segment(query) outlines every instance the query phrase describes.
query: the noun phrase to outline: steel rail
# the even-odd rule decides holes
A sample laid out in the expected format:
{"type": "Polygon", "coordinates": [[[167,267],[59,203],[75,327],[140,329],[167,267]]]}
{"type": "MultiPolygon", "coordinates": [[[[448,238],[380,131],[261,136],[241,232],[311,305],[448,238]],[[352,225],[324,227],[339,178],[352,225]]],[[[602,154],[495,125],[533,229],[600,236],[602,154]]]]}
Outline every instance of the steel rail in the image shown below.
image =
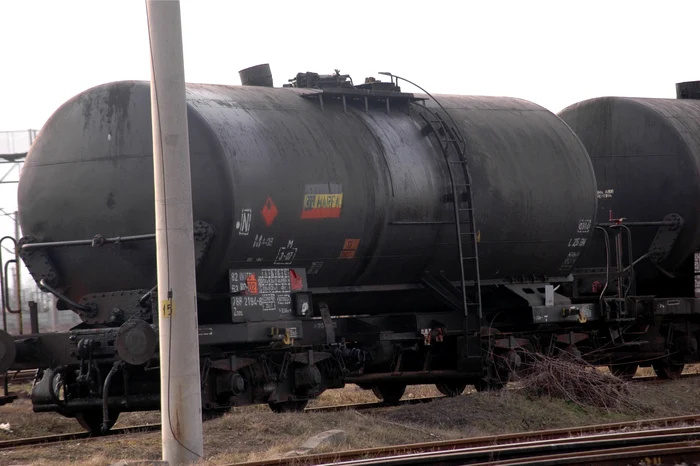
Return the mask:
{"type": "Polygon", "coordinates": [[[680,428],[662,429],[651,432],[629,432],[578,437],[532,441],[501,445],[492,445],[462,448],[412,452],[408,454],[342,461],[333,461],[329,463],[313,463],[319,466],[339,465],[346,466],[373,466],[380,465],[387,466],[446,465],[458,465],[480,463],[493,464],[493,459],[498,457],[498,464],[508,461],[522,461],[533,457],[544,458],[569,458],[586,454],[585,452],[626,449],[636,450],[652,445],[656,448],[665,445],[692,440],[696,442],[700,439],[700,426],[680,428]]]}
{"type": "Polygon", "coordinates": [[[11,373],[9,372],[5,375],[0,375],[0,381],[4,381],[5,378],[7,378],[8,383],[11,384],[23,383],[34,380],[36,377],[37,371],[35,368],[30,370],[24,370],[14,371],[11,373]]]}
{"type": "Polygon", "coordinates": [[[111,429],[107,434],[100,436],[94,436],[88,432],[79,432],[46,436],[5,440],[0,441],[0,450],[19,447],[54,443],[92,438],[100,438],[108,436],[122,435],[132,433],[138,433],[155,431],[160,430],[160,424],[145,424],[147,425],[132,426],[128,427],[111,429]]]}
{"type": "MultiPolygon", "coordinates": [[[[308,459],[331,460],[335,458],[350,459],[365,456],[373,456],[416,451],[426,449],[448,449],[510,443],[525,439],[545,439],[549,441],[579,435],[588,435],[598,432],[633,427],[638,428],[661,425],[672,425],[685,422],[700,422],[700,414],[614,423],[568,428],[516,433],[446,441],[379,447],[358,451],[349,451],[303,457],[297,457],[297,460],[308,459]]],[[[95,435],[88,432],[80,432],[0,441],[0,450],[25,446],[55,443],[84,439],[154,431],[160,430],[160,424],[147,424],[142,425],[111,429],[106,435],[95,435]]],[[[383,402],[372,402],[312,407],[306,408],[304,412],[331,412],[349,410],[359,411],[427,403],[446,396],[424,397],[402,400],[396,405],[390,405],[383,402]]],[[[274,459],[244,464],[251,466],[281,465],[288,464],[285,460],[274,459]]],[[[657,379],[653,377],[643,377],[644,381],[657,379]]],[[[684,376],[700,376],[700,374],[684,374],[684,376]]],[[[21,371],[29,373],[33,371],[21,371]]]]}
{"type": "MultiPolygon", "coordinates": [[[[664,429],[605,434],[603,437],[590,435],[597,432],[628,428],[641,428],[662,425],[670,425],[689,422],[700,422],[700,414],[692,415],[615,423],[569,428],[510,434],[455,440],[372,448],[370,449],[266,460],[254,462],[243,463],[247,466],[258,466],[316,464],[320,461],[348,461],[363,458],[421,452],[454,452],[459,449],[470,448],[476,453],[485,451],[496,448],[513,448],[519,446],[518,442],[531,447],[586,440],[605,439],[612,441],[631,437],[656,439],[659,432],[664,432],[668,435],[692,435],[700,438],[700,426],[681,427],[674,430],[664,429]],[[527,438],[532,440],[523,443],[527,438]]],[[[95,439],[113,436],[160,431],[160,424],[147,424],[113,429],[103,436],[94,436],[87,432],[82,432],[0,441],[0,450],[14,448],[87,439],[95,439]]]]}
{"type": "MultiPolygon", "coordinates": [[[[517,466],[534,465],[543,466],[576,465],[616,466],[620,464],[668,464],[667,461],[671,461],[675,464],[685,464],[689,461],[700,461],[700,446],[695,440],[678,442],[639,446],[606,449],[589,451],[572,454],[546,455],[496,462],[500,466],[517,466]]],[[[472,466],[491,466],[495,463],[491,461],[482,463],[472,463],[472,466]]]]}
{"type": "MultiPolygon", "coordinates": [[[[105,436],[94,435],[88,432],[77,432],[71,433],[37,437],[0,441],[0,450],[10,448],[26,446],[64,442],[90,438],[100,438],[105,436]]],[[[305,412],[327,412],[354,409],[355,410],[361,410],[378,408],[391,406],[381,402],[376,403],[368,403],[337,405],[306,408],[305,412]]],[[[125,434],[158,431],[161,427],[160,423],[112,429],[105,435],[107,436],[121,435],[125,434]]],[[[426,397],[413,399],[403,400],[399,404],[418,404],[428,402],[441,397],[426,397]]]]}
{"type": "MultiPolygon", "coordinates": [[[[33,380],[36,376],[37,369],[29,369],[27,370],[21,370],[14,372],[8,374],[8,384],[21,383],[33,380]]],[[[368,408],[389,406],[381,402],[368,402],[364,404],[354,404],[338,405],[333,407],[340,409],[353,409],[366,406],[368,408]]],[[[628,380],[634,383],[661,381],[679,380],[677,379],[660,379],[656,376],[638,376],[628,380]]],[[[439,396],[402,400],[402,404],[414,404],[430,401],[445,397],[441,395],[439,396]]],[[[682,374],[679,379],[695,378],[700,377],[700,373],[693,373],[689,374],[682,374]]],[[[316,407],[312,408],[307,408],[307,410],[318,411],[334,408],[332,407],[316,407]]],[[[4,379],[4,375],[0,375],[0,380],[4,379]]]]}
{"type": "Polygon", "coordinates": [[[396,405],[389,404],[382,401],[350,404],[332,405],[325,406],[309,407],[304,410],[306,412],[318,412],[352,410],[363,410],[394,407],[406,405],[411,405],[427,403],[438,399],[447,398],[443,395],[438,396],[411,398],[402,400],[396,405]]]}
{"type": "MultiPolygon", "coordinates": [[[[670,460],[677,464],[685,464],[689,459],[700,460],[700,447],[695,440],[680,442],[664,443],[642,446],[624,447],[589,451],[573,454],[547,455],[508,461],[499,461],[498,464],[503,466],[530,465],[552,466],[557,465],[589,465],[594,464],[598,466],[626,464],[647,464],[650,459],[652,464],[668,464],[661,460],[670,460]],[[631,461],[635,460],[641,460],[641,463],[631,461]]],[[[493,461],[486,463],[477,463],[472,466],[494,465],[493,461]]]]}
{"type": "MultiPolygon", "coordinates": [[[[609,440],[619,440],[625,436],[636,436],[650,438],[654,431],[613,432],[616,430],[632,428],[641,429],[656,426],[667,426],[700,421],[700,414],[635,421],[628,421],[578,427],[516,433],[452,440],[371,448],[359,450],[349,450],[331,453],[314,454],[287,458],[278,458],[242,463],[246,466],[269,466],[327,464],[338,462],[357,461],[365,457],[367,462],[377,457],[382,458],[381,464],[387,464],[387,457],[400,455],[409,456],[422,452],[452,452],[459,449],[480,448],[482,453],[501,448],[512,448],[519,443],[540,447],[553,444],[596,438],[595,434],[614,431],[606,434],[609,440]]],[[[700,426],[691,426],[676,430],[676,435],[687,435],[688,430],[696,432],[700,439],[700,426]]],[[[350,465],[364,463],[346,463],[350,465]]]]}

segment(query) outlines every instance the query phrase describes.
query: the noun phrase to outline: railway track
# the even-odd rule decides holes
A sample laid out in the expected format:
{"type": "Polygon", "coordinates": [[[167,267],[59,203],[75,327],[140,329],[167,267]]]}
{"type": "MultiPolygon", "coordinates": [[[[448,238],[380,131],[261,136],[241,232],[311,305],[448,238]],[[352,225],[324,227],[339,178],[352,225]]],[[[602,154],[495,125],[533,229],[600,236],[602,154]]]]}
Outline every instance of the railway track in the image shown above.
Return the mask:
{"type": "MultiPolygon", "coordinates": [[[[610,430],[632,426],[642,425],[646,422],[650,425],[655,425],[660,423],[681,422],[700,422],[700,414],[676,418],[668,418],[641,422],[634,421],[623,423],[610,424],[580,428],[536,432],[529,434],[510,434],[494,437],[489,437],[497,442],[541,435],[558,435],[559,432],[566,433],[578,432],[582,434],[596,431],[596,429],[606,429],[610,430]]],[[[427,403],[446,397],[441,395],[439,396],[423,397],[401,400],[398,405],[391,405],[381,401],[361,403],[310,407],[305,409],[305,412],[329,412],[349,410],[361,411],[427,403]]],[[[105,436],[95,436],[87,432],[75,432],[71,433],[0,441],[0,450],[5,449],[27,446],[56,443],[92,438],[101,438],[105,436]]],[[[126,434],[159,431],[161,424],[146,424],[121,428],[112,428],[106,436],[117,436],[126,434]]],[[[645,376],[632,379],[635,383],[662,381],[653,376],[645,376]]],[[[467,446],[483,440],[478,438],[461,441],[467,446]]],[[[700,377],[700,374],[683,374],[682,378],[689,378],[700,377]]],[[[390,447],[391,451],[405,451],[405,447],[390,447]]],[[[275,462],[262,462],[258,464],[287,464],[275,462]]],[[[366,450],[369,454],[373,454],[371,450],[366,450]]],[[[352,457],[352,452],[348,454],[352,457]]]]}
{"type": "Polygon", "coordinates": [[[31,370],[23,370],[19,371],[9,372],[5,375],[2,375],[0,380],[4,383],[5,377],[9,385],[24,383],[33,381],[36,376],[37,370],[33,369],[31,370]]]}
{"type": "MultiPolygon", "coordinates": [[[[633,378],[632,377],[631,382],[636,383],[648,383],[667,382],[671,379],[661,379],[655,376],[637,376],[633,378]]],[[[696,378],[700,377],[700,373],[687,373],[681,375],[679,379],[689,379],[696,378]]]]}
{"type": "MultiPolygon", "coordinates": [[[[101,438],[105,436],[96,436],[92,435],[88,432],[77,432],[64,434],[0,441],[0,450],[5,449],[20,447],[64,442],[92,438],[101,438]]],[[[326,412],[347,410],[351,409],[360,411],[391,406],[381,402],[373,402],[369,403],[350,404],[314,407],[307,408],[305,412],[326,412]]],[[[159,424],[147,424],[142,425],[111,429],[106,436],[118,436],[126,434],[159,431],[162,426],[159,424]]],[[[426,397],[403,400],[398,405],[409,405],[427,403],[443,396],[436,397],[426,397]]]]}
{"type": "Polygon", "coordinates": [[[15,439],[0,441],[0,450],[12,448],[64,442],[92,438],[100,438],[112,436],[117,436],[132,433],[139,433],[156,431],[160,431],[160,424],[147,424],[145,425],[133,426],[121,428],[113,428],[105,436],[94,436],[88,432],[79,432],[46,436],[26,438],[15,439]]]}
{"type": "MultiPolygon", "coordinates": [[[[305,410],[307,412],[340,411],[350,409],[359,410],[383,408],[393,406],[379,401],[373,402],[350,404],[328,406],[312,407],[305,410]]],[[[406,405],[421,404],[433,401],[437,399],[445,398],[444,394],[438,396],[422,397],[411,399],[404,399],[400,401],[399,405],[406,405]]],[[[630,382],[637,383],[664,382],[669,382],[670,380],[659,379],[655,376],[638,376],[630,380],[630,382]]],[[[680,379],[700,378],[700,373],[681,374],[680,379]]],[[[513,387],[514,391],[519,388],[513,387]]]]}
{"type": "Polygon", "coordinates": [[[437,396],[412,398],[400,400],[399,405],[391,405],[381,401],[375,402],[348,404],[324,406],[312,407],[306,408],[304,412],[324,412],[350,410],[368,410],[382,408],[386,408],[398,406],[421,404],[431,402],[437,399],[446,398],[442,395],[437,396]]]}
{"type": "Polygon", "coordinates": [[[507,465],[536,464],[604,464],[608,461],[631,460],[635,458],[675,458],[680,454],[687,462],[689,454],[700,461],[700,415],[597,425],[584,427],[552,430],[406,445],[264,460],[240,464],[245,466],[328,465],[358,466],[383,465],[437,465],[468,464],[482,465],[491,464],[507,465]]]}

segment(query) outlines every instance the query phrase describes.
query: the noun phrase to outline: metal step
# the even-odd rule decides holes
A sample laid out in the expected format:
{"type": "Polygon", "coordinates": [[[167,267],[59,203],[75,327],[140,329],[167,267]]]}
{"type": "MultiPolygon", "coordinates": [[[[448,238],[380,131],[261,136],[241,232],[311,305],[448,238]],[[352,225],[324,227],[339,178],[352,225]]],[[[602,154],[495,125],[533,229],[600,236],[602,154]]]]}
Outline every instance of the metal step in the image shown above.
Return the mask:
{"type": "Polygon", "coordinates": [[[433,133],[440,146],[448,168],[454,203],[454,223],[456,231],[458,250],[460,261],[460,302],[464,312],[465,335],[480,332],[480,320],[482,315],[481,302],[481,285],[478,256],[477,231],[474,219],[473,197],[471,191],[471,180],[465,155],[464,138],[460,133],[451,117],[438,101],[433,99],[445,113],[453,126],[448,126],[439,113],[425,107],[418,113],[428,125],[421,131],[424,136],[429,137],[433,133]],[[467,299],[466,276],[472,277],[476,287],[476,300],[467,299]],[[465,216],[467,227],[463,233],[461,226],[463,225],[461,216],[465,216]],[[461,173],[456,174],[452,166],[462,166],[461,173]],[[459,188],[464,188],[465,199],[461,198],[458,192],[459,188]],[[460,200],[466,207],[459,207],[460,200]],[[473,256],[466,256],[464,252],[473,254],[473,256]],[[476,314],[471,310],[476,308],[476,314]],[[469,240],[463,241],[466,236],[469,240]],[[470,260],[470,265],[465,264],[470,260]],[[428,127],[432,130],[427,132],[428,127]]]}

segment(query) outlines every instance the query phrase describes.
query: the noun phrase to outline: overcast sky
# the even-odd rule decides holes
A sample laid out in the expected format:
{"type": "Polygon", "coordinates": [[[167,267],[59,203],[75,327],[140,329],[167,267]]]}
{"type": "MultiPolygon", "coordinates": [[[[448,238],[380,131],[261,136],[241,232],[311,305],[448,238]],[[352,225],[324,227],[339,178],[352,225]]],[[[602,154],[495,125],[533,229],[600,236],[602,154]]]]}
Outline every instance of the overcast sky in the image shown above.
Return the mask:
{"type": "MultiPolygon", "coordinates": [[[[181,0],[186,76],[188,82],[239,84],[238,70],[269,61],[278,87],[300,71],[332,72],[335,67],[359,81],[380,71],[390,71],[415,81],[432,92],[514,96],[531,100],[555,112],[576,101],[605,94],[674,97],[676,81],[700,79],[700,62],[697,58],[700,1],[540,0],[486,1],[464,0],[336,2],[205,0],[181,0]]],[[[0,0],[0,42],[3,71],[0,75],[0,130],[39,128],[59,105],[83,89],[106,82],[125,79],[150,79],[145,4],[143,0],[0,0]]]]}
{"type": "MultiPolygon", "coordinates": [[[[181,0],[187,82],[239,84],[238,70],[260,63],[270,63],[277,87],[302,70],[330,73],[336,68],[351,74],[356,82],[386,70],[417,82],[431,92],[513,96],[531,100],[555,112],[577,101],[603,95],[675,97],[675,82],[700,79],[697,20],[700,16],[700,0],[633,1],[613,0],[520,0],[504,1],[468,0],[324,2],[211,0],[181,0]]],[[[105,82],[127,79],[150,79],[149,50],[144,0],[0,0],[0,131],[39,128],[59,105],[79,92],[105,82]]],[[[13,184],[0,189],[0,207],[13,208],[16,202],[13,184]]]]}
{"type": "MultiPolygon", "coordinates": [[[[675,82],[700,79],[698,52],[700,0],[502,0],[423,0],[319,1],[181,0],[186,81],[240,85],[238,70],[261,63],[270,63],[277,87],[299,72],[332,73],[335,68],[352,75],[356,83],[381,71],[390,71],[414,81],[434,93],[447,93],[513,96],[533,101],[555,112],[579,100],[606,95],[658,97],[675,97],[675,82]]],[[[0,0],[0,131],[40,128],[58,106],[79,92],[102,83],[119,80],[150,80],[148,35],[144,0],[0,0]]],[[[0,209],[16,210],[16,184],[1,184],[0,209]]],[[[13,221],[0,210],[0,235],[13,234],[13,221]]],[[[0,178],[7,166],[0,164],[0,178]]]]}

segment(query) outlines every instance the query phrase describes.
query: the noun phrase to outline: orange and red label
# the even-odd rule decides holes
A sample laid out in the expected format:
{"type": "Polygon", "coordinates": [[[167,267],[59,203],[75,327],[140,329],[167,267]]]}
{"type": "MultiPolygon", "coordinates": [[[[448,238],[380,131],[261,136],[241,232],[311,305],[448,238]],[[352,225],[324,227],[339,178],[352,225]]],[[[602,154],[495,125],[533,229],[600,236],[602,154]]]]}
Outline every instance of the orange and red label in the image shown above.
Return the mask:
{"type": "Polygon", "coordinates": [[[254,295],[258,294],[258,281],[256,275],[252,272],[246,279],[246,285],[249,292],[249,293],[254,295]]]}
{"type": "Polygon", "coordinates": [[[265,222],[266,226],[271,226],[278,213],[278,210],[270,196],[268,196],[264,205],[261,210],[261,214],[265,222]]]}
{"type": "Polygon", "coordinates": [[[342,185],[331,183],[326,184],[308,185],[305,188],[301,218],[306,219],[339,218],[341,214],[343,199],[342,185]]]}
{"type": "Polygon", "coordinates": [[[339,259],[350,259],[354,258],[360,242],[360,239],[345,239],[343,247],[340,254],[339,259]]]}

